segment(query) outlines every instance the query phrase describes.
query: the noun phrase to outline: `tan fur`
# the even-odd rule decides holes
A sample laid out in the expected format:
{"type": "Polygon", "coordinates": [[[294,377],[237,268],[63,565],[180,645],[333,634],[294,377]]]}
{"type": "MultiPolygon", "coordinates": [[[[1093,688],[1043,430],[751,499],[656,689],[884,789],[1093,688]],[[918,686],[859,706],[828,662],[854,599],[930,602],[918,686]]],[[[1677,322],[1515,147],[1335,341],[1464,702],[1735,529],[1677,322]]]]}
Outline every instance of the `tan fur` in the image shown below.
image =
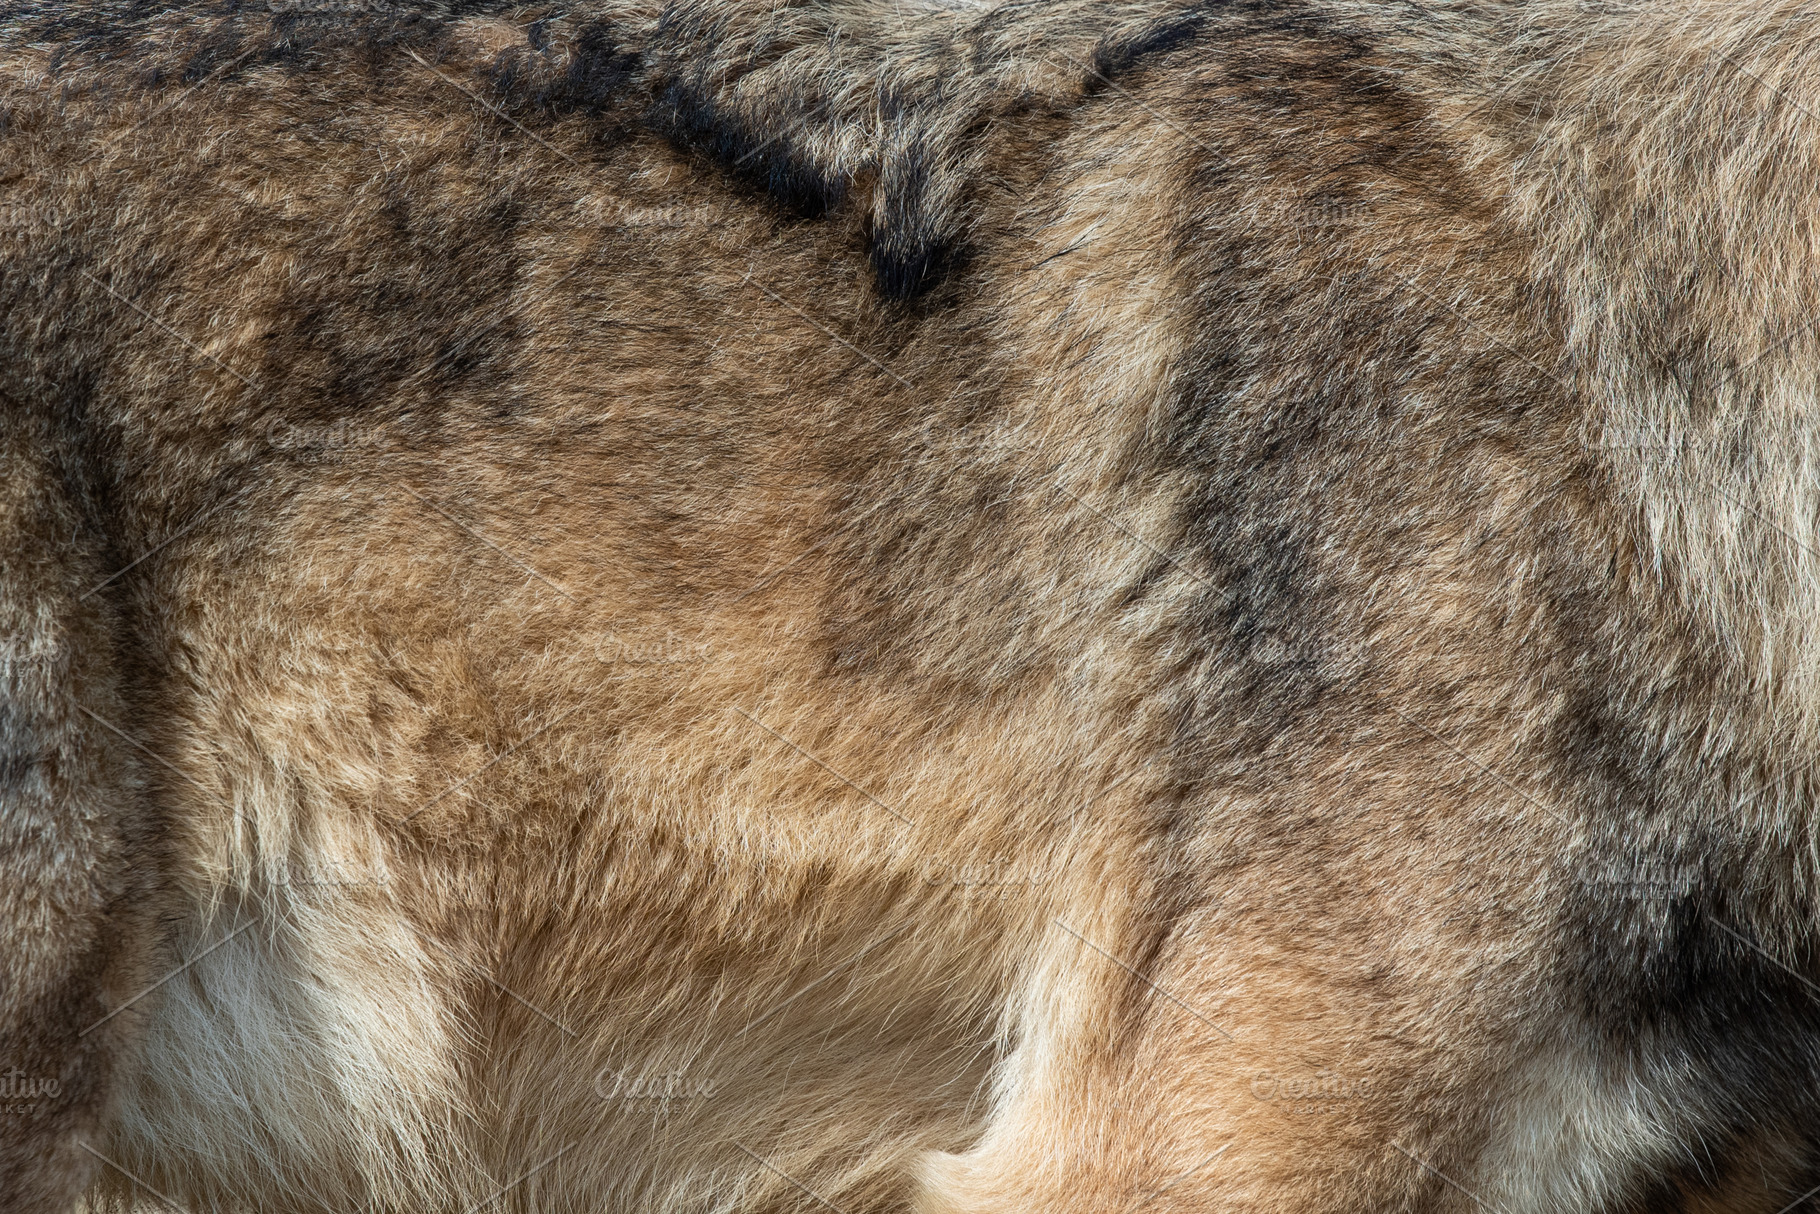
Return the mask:
{"type": "Polygon", "coordinates": [[[17,657],[5,670],[5,838],[0,943],[22,977],[0,990],[0,1059],[59,1087],[0,1125],[0,1210],[173,1199],[198,1214],[484,1211],[1505,1211],[1779,1210],[1820,1180],[1813,777],[1820,731],[1813,169],[1820,142],[1820,8],[1596,5],[614,4],[567,9],[19,9],[0,20],[0,335],[9,465],[0,602],[17,657]]]}

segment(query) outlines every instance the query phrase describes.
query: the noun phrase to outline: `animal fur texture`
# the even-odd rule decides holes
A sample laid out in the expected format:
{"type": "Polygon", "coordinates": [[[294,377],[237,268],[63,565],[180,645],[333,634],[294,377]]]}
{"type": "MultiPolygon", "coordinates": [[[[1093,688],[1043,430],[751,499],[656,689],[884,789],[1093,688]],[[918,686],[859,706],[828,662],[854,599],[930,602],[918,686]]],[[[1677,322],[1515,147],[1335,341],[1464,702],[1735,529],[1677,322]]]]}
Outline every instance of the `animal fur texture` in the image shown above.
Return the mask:
{"type": "Polygon", "coordinates": [[[798,1],[12,3],[0,21],[0,1209],[16,1214],[171,1203],[194,1214],[1429,1212],[1795,1211],[1820,1179],[1820,5],[1526,3],[798,1]]]}

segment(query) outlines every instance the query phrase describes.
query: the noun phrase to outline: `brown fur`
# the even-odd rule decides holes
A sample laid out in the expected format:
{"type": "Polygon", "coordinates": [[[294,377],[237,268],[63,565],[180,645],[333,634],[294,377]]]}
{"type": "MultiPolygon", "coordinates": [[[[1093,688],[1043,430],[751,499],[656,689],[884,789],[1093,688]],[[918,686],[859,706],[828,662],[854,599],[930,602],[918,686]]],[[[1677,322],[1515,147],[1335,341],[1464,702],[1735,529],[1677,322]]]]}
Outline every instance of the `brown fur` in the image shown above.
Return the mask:
{"type": "Polygon", "coordinates": [[[1820,8],[1600,5],[704,3],[663,7],[21,6],[0,22],[0,383],[5,449],[0,1061],[25,1087],[0,1124],[0,1208],[29,1212],[169,1197],[191,1210],[1135,1211],[1780,1210],[1820,1180],[1815,760],[1820,753],[1820,516],[1813,168],[1820,145],[1820,8]]]}

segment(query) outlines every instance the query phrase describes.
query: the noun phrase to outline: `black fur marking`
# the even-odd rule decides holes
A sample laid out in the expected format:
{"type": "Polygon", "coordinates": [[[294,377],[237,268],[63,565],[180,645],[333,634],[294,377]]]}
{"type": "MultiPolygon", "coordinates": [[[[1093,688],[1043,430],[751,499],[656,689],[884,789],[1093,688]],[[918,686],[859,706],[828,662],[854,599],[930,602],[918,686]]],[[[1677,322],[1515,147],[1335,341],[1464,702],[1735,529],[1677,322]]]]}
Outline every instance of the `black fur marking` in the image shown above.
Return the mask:
{"type": "Polygon", "coordinates": [[[877,241],[872,247],[870,258],[880,295],[889,300],[905,302],[926,296],[936,286],[950,279],[971,260],[971,252],[963,246],[944,242],[932,242],[910,247],[907,251],[894,247],[898,242],[877,241]]]}
{"type": "MultiPolygon", "coordinates": [[[[518,121],[531,125],[577,114],[595,119],[602,139],[617,139],[637,126],[708,158],[797,218],[824,219],[847,202],[849,177],[818,162],[802,132],[833,121],[814,94],[771,98],[764,112],[748,112],[725,99],[726,80],[705,78],[691,66],[690,48],[722,36],[713,22],[666,15],[648,46],[635,46],[607,21],[593,21],[559,39],[551,34],[559,18],[540,14],[525,26],[525,42],[498,55],[486,84],[490,101],[518,121]],[[549,58],[558,44],[566,47],[566,61],[558,70],[549,58]]],[[[175,8],[133,0],[105,2],[87,9],[37,4],[14,12],[27,40],[55,43],[55,62],[83,88],[169,89],[228,83],[263,65],[300,73],[343,71],[357,61],[372,78],[394,82],[401,67],[397,52],[410,49],[434,64],[445,59],[449,25],[456,19],[514,11],[504,0],[476,0],[391,6],[374,14],[313,7],[317,0],[281,0],[275,5],[238,0],[178,0],[175,8]],[[186,26],[183,38],[169,37],[173,19],[186,26]]],[[[882,201],[869,254],[879,294],[889,300],[921,297],[968,260],[949,202],[931,197],[938,165],[963,149],[929,145],[930,114],[948,102],[921,92],[880,98],[894,145],[880,155],[882,201]]],[[[1164,31],[1133,44],[1131,54],[1142,54],[1184,34],[1164,31]]],[[[964,143],[982,137],[978,124],[960,137],[964,143]]],[[[758,67],[767,51],[746,66],[758,67]]]]}
{"type": "Polygon", "coordinates": [[[1110,82],[1134,69],[1143,59],[1162,54],[1190,43],[1205,26],[1206,16],[1198,12],[1188,12],[1160,21],[1138,35],[1104,40],[1094,49],[1090,66],[1097,81],[1110,82]]]}
{"type": "MultiPolygon", "coordinates": [[[[495,67],[492,93],[507,104],[521,104],[553,116],[576,113],[598,116],[608,112],[638,79],[644,67],[641,53],[622,44],[609,24],[601,21],[584,28],[572,41],[568,63],[561,75],[550,81],[537,80],[527,69],[521,54],[507,53],[495,67]],[[532,77],[532,83],[524,83],[522,77],[532,77]]],[[[542,20],[527,28],[527,45],[532,53],[543,54],[550,43],[542,20]]]]}
{"type": "Polygon", "coordinates": [[[677,81],[669,85],[646,115],[646,124],[681,147],[706,154],[735,175],[765,192],[788,212],[807,218],[823,218],[844,200],[848,183],[840,177],[824,172],[792,145],[788,132],[750,130],[741,119],[723,114],[712,98],[692,81],[677,81]]]}
{"type": "Polygon", "coordinates": [[[925,148],[912,146],[887,166],[881,186],[885,199],[883,222],[874,232],[870,257],[881,294],[890,299],[903,300],[916,296],[932,284],[946,268],[953,249],[936,228],[926,197],[931,153],[925,148]]]}

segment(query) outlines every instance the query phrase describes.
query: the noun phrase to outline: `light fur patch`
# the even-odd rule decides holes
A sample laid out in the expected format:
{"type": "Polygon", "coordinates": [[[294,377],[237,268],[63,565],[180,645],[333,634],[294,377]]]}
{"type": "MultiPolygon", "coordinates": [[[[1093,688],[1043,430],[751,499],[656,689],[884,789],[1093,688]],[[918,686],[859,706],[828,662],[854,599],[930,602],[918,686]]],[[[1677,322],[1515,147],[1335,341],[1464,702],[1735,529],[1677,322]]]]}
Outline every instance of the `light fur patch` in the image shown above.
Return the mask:
{"type": "Polygon", "coordinates": [[[461,1159],[463,1137],[451,1131],[468,1113],[457,1083],[455,1038],[444,998],[450,982],[410,929],[371,899],[339,895],[309,900],[276,894],[272,913],[197,915],[183,928],[178,951],[195,962],[158,992],[133,1078],[126,1084],[111,1155],[153,1183],[221,1203],[294,1210],[427,1207],[475,1184],[478,1174],[461,1159]]]}
{"type": "Polygon", "coordinates": [[[1489,1208],[1512,1214],[1553,1214],[1614,1208],[1638,1191],[1644,1181],[1685,1158],[1685,1136],[1691,1121],[1690,1098],[1677,1099],[1673,1087],[1659,1076],[1650,1081],[1612,1060],[1599,1058],[1593,1044],[1581,1038],[1541,1051],[1515,1075],[1501,1102],[1475,1178],[1465,1184],[1489,1208]]]}

